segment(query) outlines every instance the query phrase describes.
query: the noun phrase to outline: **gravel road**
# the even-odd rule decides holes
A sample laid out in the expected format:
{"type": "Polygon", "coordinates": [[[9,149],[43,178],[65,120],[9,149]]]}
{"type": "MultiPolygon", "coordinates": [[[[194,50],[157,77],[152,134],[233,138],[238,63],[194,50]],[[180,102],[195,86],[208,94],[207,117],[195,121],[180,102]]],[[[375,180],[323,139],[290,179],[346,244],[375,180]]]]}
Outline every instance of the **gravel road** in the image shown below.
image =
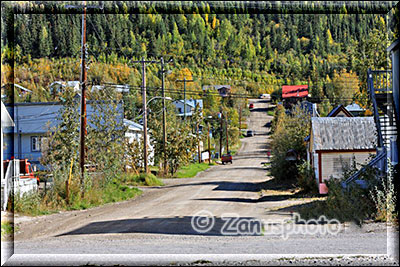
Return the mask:
{"type": "MultiPolygon", "coordinates": [[[[233,164],[214,166],[193,178],[183,179],[166,179],[163,187],[144,188],[141,196],[133,200],[103,206],[83,211],[66,212],[33,218],[23,217],[14,217],[19,230],[15,235],[14,254],[5,265],[94,264],[104,265],[111,264],[146,264],[209,265],[214,264],[255,265],[297,265],[301,264],[322,265],[375,264],[388,265],[397,264],[393,259],[384,255],[393,254],[393,242],[397,241],[398,249],[398,232],[393,231],[384,224],[371,223],[359,228],[350,224],[340,225],[334,224],[314,225],[315,233],[311,235],[307,232],[309,225],[294,224],[287,220],[292,219],[292,214],[285,209],[279,210],[284,207],[300,205],[307,199],[288,198],[284,195],[274,196],[260,195],[260,188],[268,185],[267,171],[261,163],[268,161],[266,154],[268,147],[268,128],[263,126],[273,118],[266,114],[268,103],[254,99],[255,106],[248,121],[249,129],[257,131],[255,136],[242,139],[242,147],[233,159],[233,164]],[[232,231],[240,229],[243,235],[222,235],[221,230],[226,230],[227,223],[235,220],[244,224],[232,223],[232,231]],[[268,227],[264,227],[261,232],[250,230],[258,229],[255,223],[251,229],[250,222],[268,222],[268,227]],[[202,231],[210,221],[210,231],[198,232],[192,226],[192,220],[202,231]],[[201,218],[197,217],[198,213],[214,215],[213,217],[201,218]],[[334,234],[322,234],[330,226],[334,234]]],[[[10,248],[13,243],[4,243],[10,248]]]]}

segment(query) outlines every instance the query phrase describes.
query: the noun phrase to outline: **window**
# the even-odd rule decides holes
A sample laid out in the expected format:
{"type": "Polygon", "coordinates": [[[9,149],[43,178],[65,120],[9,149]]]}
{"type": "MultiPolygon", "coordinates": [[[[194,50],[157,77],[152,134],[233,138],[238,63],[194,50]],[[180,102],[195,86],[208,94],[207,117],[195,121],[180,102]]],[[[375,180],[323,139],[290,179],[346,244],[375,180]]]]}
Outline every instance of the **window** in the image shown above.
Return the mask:
{"type": "Polygon", "coordinates": [[[40,151],[40,144],[39,137],[37,136],[32,136],[31,139],[31,151],[34,152],[40,151]]]}
{"type": "Polygon", "coordinates": [[[344,170],[346,170],[352,167],[353,162],[353,158],[351,157],[344,157],[340,156],[339,158],[334,158],[333,161],[333,171],[337,174],[342,174],[344,170]]]}

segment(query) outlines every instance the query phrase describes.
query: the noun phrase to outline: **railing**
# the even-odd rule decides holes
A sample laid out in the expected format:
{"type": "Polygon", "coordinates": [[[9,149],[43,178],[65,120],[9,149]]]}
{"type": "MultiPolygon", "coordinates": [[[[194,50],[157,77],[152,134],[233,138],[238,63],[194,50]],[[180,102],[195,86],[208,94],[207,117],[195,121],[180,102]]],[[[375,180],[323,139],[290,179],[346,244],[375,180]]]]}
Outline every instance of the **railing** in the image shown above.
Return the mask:
{"type": "Polygon", "coordinates": [[[372,71],[370,68],[368,71],[368,77],[372,79],[373,83],[373,87],[375,92],[391,92],[392,90],[393,79],[392,72],[391,70],[376,70],[372,71]]]}
{"type": "Polygon", "coordinates": [[[359,176],[369,168],[379,165],[381,165],[377,167],[384,170],[386,169],[386,157],[387,153],[385,148],[384,148],[380,151],[379,151],[375,158],[371,160],[368,164],[352,175],[342,183],[342,186],[345,187],[351,182],[356,180],[359,176]]]}

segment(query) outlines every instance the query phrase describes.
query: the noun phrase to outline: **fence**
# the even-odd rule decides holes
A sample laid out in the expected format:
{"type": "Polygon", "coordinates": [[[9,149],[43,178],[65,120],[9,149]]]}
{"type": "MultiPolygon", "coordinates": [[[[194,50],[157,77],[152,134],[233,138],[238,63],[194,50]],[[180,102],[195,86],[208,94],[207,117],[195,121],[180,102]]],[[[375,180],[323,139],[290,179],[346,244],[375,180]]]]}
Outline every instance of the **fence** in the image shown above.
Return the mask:
{"type": "Polygon", "coordinates": [[[38,187],[36,179],[25,178],[21,179],[20,176],[20,164],[19,160],[13,160],[9,162],[7,168],[6,173],[3,180],[1,182],[2,192],[2,207],[1,205],[2,210],[6,210],[8,202],[10,196],[12,191],[16,194],[22,195],[29,192],[36,191],[38,187]]]}

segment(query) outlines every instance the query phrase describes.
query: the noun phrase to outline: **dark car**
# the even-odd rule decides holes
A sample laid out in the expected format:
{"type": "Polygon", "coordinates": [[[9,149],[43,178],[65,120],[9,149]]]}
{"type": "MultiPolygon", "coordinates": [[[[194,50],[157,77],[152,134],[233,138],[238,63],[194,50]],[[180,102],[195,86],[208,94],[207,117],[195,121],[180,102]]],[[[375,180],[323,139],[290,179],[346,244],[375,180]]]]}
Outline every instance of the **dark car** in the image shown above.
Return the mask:
{"type": "Polygon", "coordinates": [[[252,130],[248,130],[246,135],[247,137],[251,137],[255,135],[255,132],[252,130]]]}
{"type": "Polygon", "coordinates": [[[232,165],[232,155],[228,154],[223,154],[221,160],[223,165],[226,163],[231,163],[232,165]]]}

